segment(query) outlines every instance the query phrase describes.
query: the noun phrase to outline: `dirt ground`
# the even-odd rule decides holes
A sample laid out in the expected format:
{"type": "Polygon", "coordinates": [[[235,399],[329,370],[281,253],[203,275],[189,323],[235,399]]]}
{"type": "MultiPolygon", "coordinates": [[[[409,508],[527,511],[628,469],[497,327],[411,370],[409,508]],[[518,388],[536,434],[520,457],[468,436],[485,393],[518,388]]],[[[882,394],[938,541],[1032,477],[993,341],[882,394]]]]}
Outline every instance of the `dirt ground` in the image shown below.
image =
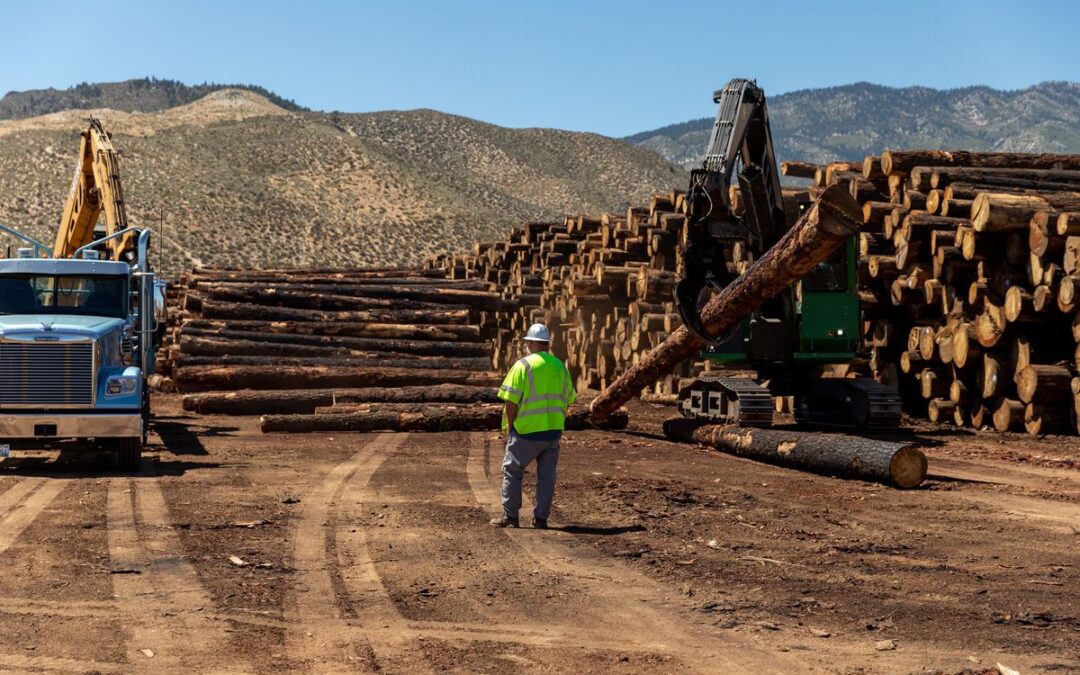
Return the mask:
{"type": "Polygon", "coordinates": [[[153,446],[136,478],[117,475],[85,455],[59,461],[22,458],[0,464],[0,666],[4,672],[470,672],[995,673],[999,663],[1024,673],[1080,671],[1080,440],[910,429],[929,455],[931,478],[921,490],[904,491],[773,467],[662,439],[656,432],[671,408],[636,403],[631,430],[621,433],[579,432],[564,438],[553,531],[495,529],[485,524],[497,511],[501,440],[494,433],[263,436],[252,418],[200,418],[181,412],[178,397],[158,397],[153,446]]]}

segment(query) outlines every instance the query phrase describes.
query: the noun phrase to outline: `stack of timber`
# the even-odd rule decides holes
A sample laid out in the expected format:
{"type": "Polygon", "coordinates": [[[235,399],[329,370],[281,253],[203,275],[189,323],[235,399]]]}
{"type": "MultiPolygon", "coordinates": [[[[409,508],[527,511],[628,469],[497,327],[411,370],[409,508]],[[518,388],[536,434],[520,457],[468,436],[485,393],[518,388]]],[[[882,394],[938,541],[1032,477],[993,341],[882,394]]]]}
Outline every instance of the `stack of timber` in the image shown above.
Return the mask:
{"type": "MultiPolygon", "coordinates": [[[[494,402],[499,377],[491,371],[490,337],[482,329],[485,314],[512,309],[512,304],[473,281],[447,279],[443,274],[417,269],[359,269],[257,270],[198,268],[182,277],[172,303],[172,322],[157,364],[159,388],[171,388],[185,393],[184,408],[206,414],[313,416],[317,413],[364,413],[350,406],[369,405],[461,404],[467,410],[475,403],[494,402]]],[[[487,411],[464,414],[487,421],[487,411]]],[[[473,429],[477,420],[460,422],[473,429]]]]}
{"type": "Polygon", "coordinates": [[[1080,393],[1080,380],[1075,378],[1080,354],[1080,155],[923,151],[886,151],[880,156],[868,156],[860,166],[833,163],[817,174],[817,187],[846,183],[863,208],[859,273],[864,321],[863,336],[875,378],[899,387],[907,412],[937,422],[1034,434],[1075,432],[1080,393]]]}
{"type": "MultiPolygon", "coordinates": [[[[684,194],[675,191],[654,196],[648,208],[632,207],[622,214],[568,216],[561,222],[533,222],[513,231],[506,241],[477,244],[471,254],[442,255],[429,262],[428,269],[440,271],[452,279],[482,281],[510,304],[486,317],[493,337],[493,367],[502,372],[521,356],[520,340],[530,324],[541,322],[555,328],[554,353],[565,360],[579,391],[602,390],[681,325],[672,300],[672,289],[682,273],[681,252],[687,237],[684,194]]],[[[682,381],[711,368],[711,364],[691,358],[655,383],[649,394],[674,395],[682,381]]],[[[737,247],[726,262],[730,269],[742,272],[752,261],[749,252],[737,247]]],[[[796,199],[806,191],[791,190],[784,193],[793,215],[797,213],[796,199]]]]}

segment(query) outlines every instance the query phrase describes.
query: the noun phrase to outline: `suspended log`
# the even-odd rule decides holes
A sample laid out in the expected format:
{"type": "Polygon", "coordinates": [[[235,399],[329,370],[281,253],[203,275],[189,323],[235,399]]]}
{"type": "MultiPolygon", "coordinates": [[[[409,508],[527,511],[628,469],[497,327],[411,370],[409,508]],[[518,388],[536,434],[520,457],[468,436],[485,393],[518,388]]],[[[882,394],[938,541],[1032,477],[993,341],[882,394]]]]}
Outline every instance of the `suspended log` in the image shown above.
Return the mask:
{"type": "MultiPolygon", "coordinates": [[[[397,412],[386,410],[384,405],[384,411],[371,413],[365,412],[346,414],[300,415],[266,415],[260,421],[260,428],[264,433],[363,432],[389,431],[406,432],[492,431],[501,428],[502,406],[482,406],[454,409],[443,406],[433,406],[419,411],[397,412]]],[[[572,410],[566,419],[566,430],[571,431],[599,428],[615,430],[625,428],[628,422],[628,414],[623,410],[613,411],[601,425],[589,419],[588,410],[572,410]]]]}
{"type": "Polygon", "coordinates": [[[319,407],[340,404],[363,403],[498,403],[495,388],[445,384],[426,386],[407,386],[391,388],[382,387],[353,389],[249,391],[216,392],[184,395],[182,404],[185,410],[201,414],[220,415],[311,414],[319,407]]]}
{"type": "MultiPolygon", "coordinates": [[[[708,302],[701,311],[702,322],[711,337],[727,333],[765,301],[808,272],[857,231],[861,220],[861,210],[842,186],[832,186],[825,189],[814,204],[805,212],[782,239],[753,264],[751,268],[708,302]]],[[[705,347],[707,343],[691,335],[684,327],[680,327],[659,346],[643,357],[600,394],[591,404],[594,417],[602,419],[637,395],[648,385],[673,371],[678,364],[705,347]]]]}
{"type": "Polygon", "coordinates": [[[174,378],[180,392],[223,391],[246,389],[272,390],[285,389],[312,389],[374,387],[391,387],[448,384],[464,384],[476,386],[498,386],[502,378],[497,374],[460,371],[443,371],[418,368],[355,368],[235,366],[231,367],[194,367],[177,369],[174,378]]]}
{"type": "Polygon", "coordinates": [[[925,454],[908,444],[830,433],[789,431],[776,429],[756,429],[717,425],[703,425],[694,419],[676,418],[665,421],[663,428],[665,436],[675,441],[697,443],[743,457],[794,468],[832,475],[875,481],[905,489],[917,487],[926,479],[927,463],[925,454]]]}

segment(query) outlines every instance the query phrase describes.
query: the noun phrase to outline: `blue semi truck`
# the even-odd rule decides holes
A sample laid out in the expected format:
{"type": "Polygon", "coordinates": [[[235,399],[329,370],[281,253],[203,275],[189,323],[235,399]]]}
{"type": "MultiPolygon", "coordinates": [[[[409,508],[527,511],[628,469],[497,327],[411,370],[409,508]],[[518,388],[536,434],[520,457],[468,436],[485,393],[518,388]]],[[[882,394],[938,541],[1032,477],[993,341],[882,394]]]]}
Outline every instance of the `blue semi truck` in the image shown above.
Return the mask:
{"type": "Polygon", "coordinates": [[[18,256],[0,259],[0,456],[9,456],[12,451],[93,447],[113,452],[120,469],[132,472],[140,467],[142,449],[146,441],[150,408],[149,375],[153,373],[155,354],[165,309],[164,282],[156,281],[148,255],[151,230],[128,227],[78,248],[71,257],[54,258],[47,247],[12,229],[0,225],[1,230],[31,245],[18,250],[18,256]],[[130,260],[103,259],[111,242],[129,238],[134,244],[130,260]]]}

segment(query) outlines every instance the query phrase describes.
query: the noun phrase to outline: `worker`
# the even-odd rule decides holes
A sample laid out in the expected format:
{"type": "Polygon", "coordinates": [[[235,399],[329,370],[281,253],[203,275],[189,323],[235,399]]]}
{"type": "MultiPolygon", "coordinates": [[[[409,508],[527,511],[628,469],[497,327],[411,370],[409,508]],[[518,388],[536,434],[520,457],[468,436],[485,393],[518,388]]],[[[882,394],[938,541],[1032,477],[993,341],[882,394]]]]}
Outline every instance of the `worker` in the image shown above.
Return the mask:
{"type": "Polygon", "coordinates": [[[504,402],[502,429],[509,433],[503,464],[502,498],[503,516],[490,522],[497,527],[518,527],[524,469],[532,462],[536,462],[537,483],[533,525],[537,529],[547,529],[554,496],[560,441],[565,425],[566,414],[576,397],[569,373],[564,364],[550,352],[551,337],[549,329],[539,322],[529,328],[523,341],[527,355],[515,363],[506,376],[497,394],[504,402]]]}

